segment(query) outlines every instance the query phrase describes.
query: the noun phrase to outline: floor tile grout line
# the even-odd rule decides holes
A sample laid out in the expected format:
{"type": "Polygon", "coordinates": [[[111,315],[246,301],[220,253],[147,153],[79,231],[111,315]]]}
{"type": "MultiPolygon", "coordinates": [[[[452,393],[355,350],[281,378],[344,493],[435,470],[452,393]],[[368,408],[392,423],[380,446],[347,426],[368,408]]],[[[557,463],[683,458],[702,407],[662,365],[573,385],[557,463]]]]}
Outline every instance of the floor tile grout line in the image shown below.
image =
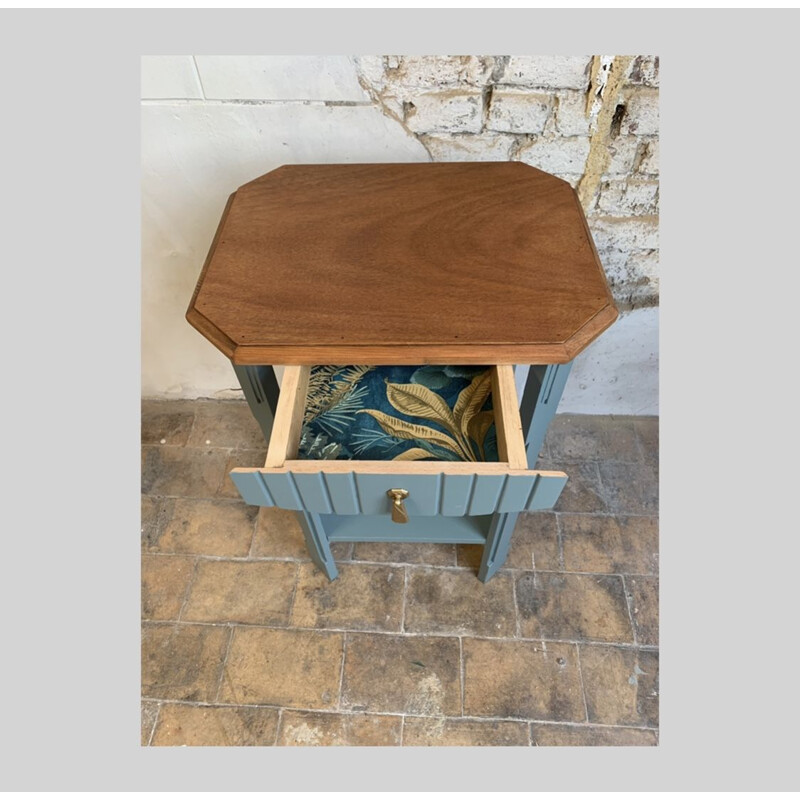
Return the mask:
{"type": "Polygon", "coordinates": [[[405,718],[405,714],[402,714],[400,721],[400,728],[399,745],[400,747],[404,746],[404,736],[405,718]]]}
{"type": "Polygon", "coordinates": [[[532,729],[534,723],[528,721],[527,727],[528,737],[528,742],[529,746],[533,746],[533,734],[532,729]]]}
{"type": "Polygon", "coordinates": [[[520,614],[518,604],[517,591],[516,589],[517,581],[513,575],[511,580],[512,590],[512,599],[514,614],[515,629],[513,639],[519,639],[521,635],[521,629],[520,614]]]}
{"type": "Polygon", "coordinates": [[[197,406],[193,404],[192,407],[192,423],[190,427],[189,432],[186,443],[180,446],[184,447],[192,446],[188,444],[192,437],[197,419],[197,406]]]}
{"type": "Polygon", "coordinates": [[[164,501],[169,500],[203,501],[231,505],[248,506],[241,498],[232,496],[203,494],[199,495],[173,494],[166,494],[141,492],[142,497],[148,497],[164,501]]]}
{"type": "Polygon", "coordinates": [[[465,666],[463,648],[463,639],[460,635],[458,638],[459,644],[460,679],[461,710],[461,717],[464,717],[465,709],[465,666]]]}
{"type": "MultiPolygon", "coordinates": [[[[251,558],[246,555],[214,555],[194,552],[178,551],[148,551],[143,551],[143,555],[157,556],[166,558],[175,557],[194,557],[202,561],[239,563],[243,564],[264,562],[269,563],[289,563],[304,564],[311,563],[309,558],[279,557],[281,556],[259,556],[251,558]]],[[[389,564],[385,566],[393,566],[389,564]]]]}
{"type": "Polygon", "coordinates": [[[276,733],[274,742],[272,746],[278,746],[280,739],[281,730],[283,725],[283,714],[284,708],[280,707],[278,710],[278,718],[276,728],[276,733]]]}
{"type": "Polygon", "coordinates": [[[397,710],[384,710],[376,711],[344,709],[341,710],[299,707],[287,707],[274,704],[238,703],[224,703],[145,697],[143,702],[153,702],[162,705],[180,705],[201,708],[235,708],[273,709],[281,713],[285,711],[307,714],[330,715],[339,715],[351,717],[367,716],[372,717],[391,717],[419,719],[442,719],[461,722],[512,722],[522,724],[555,725],[579,728],[593,728],[635,730],[657,732],[660,728],[646,725],[618,724],[595,722],[584,720],[543,719],[524,717],[480,716],[470,715],[458,716],[446,715],[436,716],[397,710]]]}
{"type": "Polygon", "coordinates": [[[402,602],[401,620],[400,629],[400,633],[406,633],[405,623],[407,598],[408,576],[408,569],[405,565],[403,568],[404,572],[404,580],[402,602]]]}
{"type": "Polygon", "coordinates": [[[156,712],[151,730],[148,739],[146,746],[151,746],[160,717],[161,709],[163,704],[160,700],[157,705],[156,712]]]}
{"type": "MultiPolygon", "coordinates": [[[[216,555],[179,551],[156,551],[146,550],[141,554],[162,557],[192,557],[205,561],[228,561],[238,563],[248,563],[269,562],[307,564],[311,563],[310,558],[302,558],[274,556],[261,556],[255,557],[231,555],[216,555]]],[[[512,574],[530,572],[550,573],[560,575],[579,575],[603,577],[658,577],[658,572],[637,572],[633,571],[617,572],[607,572],[543,569],[519,567],[502,567],[497,574],[512,574]]],[[[473,567],[459,566],[418,564],[407,562],[361,561],[346,561],[345,563],[361,566],[372,566],[436,571],[438,570],[463,573],[473,572],[477,581],[477,573],[473,567]]]]}
{"type": "Polygon", "coordinates": [[[580,681],[583,704],[586,723],[589,724],[588,706],[586,698],[586,691],[580,656],[580,647],[575,644],[576,658],[580,681]]]}
{"type": "Polygon", "coordinates": [[[555,518],[558,553],[558,560],[560,571],[566,572],[565,563],[564,550],[563,533],[561,519],[560,520],[561,512],[559,512],[554,514],[555,518]]]}
{"type": "Polygon", "coordinates": [[[605,487],[601,478],[600,465],[601,461],[594,461],[592,462],[584,462],[591,464],[597,477],[597,485],[599,489],[599,496],[608,512],[614,516],[616,516],[615,510],[613,511],[609,502],[605,487]]]}
{"type": "Polygon", "coordinates": [[[254,517],[252,535],[251,533],[250,543],[246,557],[248,561],[253,561],[253,552],[259,528],[260,517],[260,513],[256,513],[254,517]]]}
{"type": "MultiPolygon", "coordinates": [[[[142,494],[141,497],[151,497],[156,501],[155,506],[155,521],[153,527],[153,533],[155,541],[158,542],[161,536],[161,529],[164,523],[163,519],[167,498],[157,495],[152,496],[142,494]]],[[[142,525],[141,504],[140,505],[140,534],[143,545],[147,539],[144,536],[144,526],[142,525]]],[[[148,549],[142,549],[142,555],[148,553],[148,549]]]]}
{"type": "MultiPolygon", "coordinates": [[[[612,518],[659,518],[659,511],[649,512],[606,511],[596,510],[585,511],[565,509],[560,509],[552,513],[560,514],[564,516],[591,517],[612,518]]],[[[538,512],[528,512],[531,513],[540,513],[538,512]]]]}
{"type": "Polygon", "coordinates": [[[178,449],[204,451],[224,451],[229,457],[236,453],[259,453],[266,452],[266,447],[245,446],[225,444],[203,444],[175,443],[155,441],[140,441],[140,448],[167,449],[178,449]]]}
{"type": "Polygon", "coordinates": [[[175,622],[183,622],[183,615],[196,579],[199,562],[199,558],[195,557],[192,565],[192,569],[184,594],[175,622]]]}
{"type": "Polygon", "coordinates": [[[342,659],[340,669],[337,704],[337,709],[341,711],[343,708],[343,682],[345,669],[348,635],[346,631],[342,637],[342,659]]]}
{"type": "Polygon", "coordinates": [[[230,652],[234,635],[235,625],[229,625],[230,630],[224,656],[222,662],[220,673],[217,683],[215,695],[215,703],[219,700],[227,668],[227,662],[230,652]]]}
{"type": "Polygon", "coordinates": [[[287,616],[287,625],[292,626],[294,606],[299,579],[300,567],[300,563],[295,562],[295,568],[292,591],[287,616]]]}
{"type": "Polygon", "coordinates": [[[268,623],[255,623],[238,620],[229,620],[210,622],[198,620],[142,620],[143,624],[153,627],[163,626],[182,627],[191,626],[216,627],[235,627],[285,631],[289,630],[302,633],[357,634],[361,636],[391,636],[409,639],[415,638],[450,639],[464,638],[495,642],[507,642],[512,644],[541,642],[551,644],[580,645],[594,647],[614,647],[622,649],[636,649],[652,652],[658,652],[660,646],[629,642],[612,641],[596,639],[573,639],[524,636],[517,638],[505,636],[492,636],[476,633],[466,633],[462,630],[426,632],[328,627],[309,627],[286,624],[268,623]]]}
{"type": "Polygon", "coordinates": [[[619,577],[621,577],[626,606],[628,612],[628,616],[631,627],[634,644],[639,644],[638,639],[636,626],[634,618],[633,597],[632,593],[629,594],[626,579],[624,574],[619,577]]]}
{"type": "Polygon", "coordinates": [[[645,462],[648,460],[647,452],[636,424],[634,420],[633,426],[634,434],[637,444],[640,455],[640,459],[645,462]]]}

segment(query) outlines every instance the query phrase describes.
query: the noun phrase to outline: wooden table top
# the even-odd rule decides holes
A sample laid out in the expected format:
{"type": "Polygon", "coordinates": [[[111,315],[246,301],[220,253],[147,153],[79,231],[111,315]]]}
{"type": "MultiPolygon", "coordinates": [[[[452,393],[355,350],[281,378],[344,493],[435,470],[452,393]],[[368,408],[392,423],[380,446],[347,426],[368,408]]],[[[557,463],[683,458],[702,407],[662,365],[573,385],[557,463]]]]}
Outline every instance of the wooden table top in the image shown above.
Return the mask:
{"type": "Polygon", "coordinates": [[[230,197],[187,312],[187,320],[237,364],[481,364],[538,364],[568,362],[613,322],[618,314],[575,191],[566,182],[520,162],[286,165],[242,186],[230,197]]]}

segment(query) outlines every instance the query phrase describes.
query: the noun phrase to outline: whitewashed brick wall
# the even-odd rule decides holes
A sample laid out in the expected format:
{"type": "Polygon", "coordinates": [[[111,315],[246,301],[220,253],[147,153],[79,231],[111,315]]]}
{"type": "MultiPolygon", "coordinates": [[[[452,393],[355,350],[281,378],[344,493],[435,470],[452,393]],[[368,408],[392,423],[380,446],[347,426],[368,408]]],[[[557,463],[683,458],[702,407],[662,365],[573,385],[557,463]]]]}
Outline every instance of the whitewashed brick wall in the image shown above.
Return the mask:
{"type": "Polygon", "coordinates": [[[238,392],[228,361],[186,323],[183,316],[228,195],[240,185],[284,163],[520,160],[568,180],[579,192],[613,292],[625,317],[579,357],[561,410],[601,413],[657,413],[657,318],[658,290],[658,106],[659,62],[656,56],[149,56],[142,59],[142,294],[143,392],[145,396],[235,396],[238,392]]]}

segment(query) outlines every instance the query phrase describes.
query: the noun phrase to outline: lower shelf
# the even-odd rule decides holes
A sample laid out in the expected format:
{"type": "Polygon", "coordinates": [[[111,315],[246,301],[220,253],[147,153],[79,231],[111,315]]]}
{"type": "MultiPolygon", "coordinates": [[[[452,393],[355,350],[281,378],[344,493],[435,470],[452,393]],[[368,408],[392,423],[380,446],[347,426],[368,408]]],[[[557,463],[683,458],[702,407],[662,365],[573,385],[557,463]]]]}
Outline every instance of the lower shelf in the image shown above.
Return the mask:
{"type": "Polygon", "coordinates": [[[335,515],[330,514],[319,516],[330,541],[385,542],[470,543],[485,544],[493,515],[455,517],[441,516],[412,519],[407,523],[399,524],[392,521],[390,515],[335,515]]]}

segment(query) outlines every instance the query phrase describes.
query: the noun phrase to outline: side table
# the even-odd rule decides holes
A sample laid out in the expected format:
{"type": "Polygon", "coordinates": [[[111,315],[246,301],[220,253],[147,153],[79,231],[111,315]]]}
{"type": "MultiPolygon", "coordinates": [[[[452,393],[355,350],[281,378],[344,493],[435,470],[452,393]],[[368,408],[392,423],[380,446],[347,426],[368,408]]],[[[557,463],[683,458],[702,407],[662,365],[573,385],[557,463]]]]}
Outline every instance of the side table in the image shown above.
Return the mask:
{"type": "Polygon", "coordinates": [[[191,324],[230,358],[246,399],[269,444],[264,468],[235,468],[230,475],[246,503],[296,510],[312,560],[333,580],[338,574],[329,545],[335,541],[379,541],[483,543],[479,579],[486,582],[504,563],[519,512],[553,508],[568,477],[564,473],[533,469],[575,356],[615,321],[617,312],[575,191],[566,182],[519,162],[480,163],[286,165],[240,187],[228,201],[186,315],[191,324]],[[392,436],[395,456],[356,458],[350,443],[330,442],[325,452],[345,453],[345,457],[323,458],[304,447],[313,398],[310,386],[341,398],[340,385],[323,385],[336,368],[326,365],[352,365],[346,390],[348,400],[384,394],[391,415],[374,408],[353,408],[343,424],[326,429],[333,435],[345,427],[364,441],[392,436]],[[357,388],[354,380],[369,372],[376,381],[382,374],[411,376],[357,388]],[[521,399],[517,397],[514,364],[531,364],[521,399]],[[280,388],[272,368],[286,364],[280,388]],[[448,400],[439,386],[455,386],[448,400]],[[359,426],[373,420],[371,433],[359,426]]]}

